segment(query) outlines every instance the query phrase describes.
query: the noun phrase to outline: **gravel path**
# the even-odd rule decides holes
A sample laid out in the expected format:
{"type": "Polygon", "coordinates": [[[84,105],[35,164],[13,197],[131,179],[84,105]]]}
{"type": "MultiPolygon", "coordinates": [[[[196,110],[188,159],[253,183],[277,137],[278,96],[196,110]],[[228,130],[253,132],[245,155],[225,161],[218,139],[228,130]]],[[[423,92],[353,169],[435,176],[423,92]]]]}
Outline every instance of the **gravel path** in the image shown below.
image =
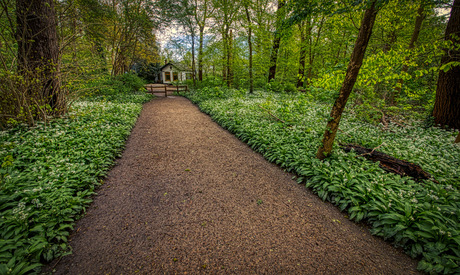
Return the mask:
{"type": "Polygon", "coordinates": [[[381,239],[371,236],[367,229],[350,221],[334,206],[321,200],[302,185],[297,184],[289,173],[268,162],[214,122],[186,99],[181,97],[156,98],[146,104],[129,139],[122,157],[110,173],[84,218],[79,221],[71,239],[73,254],[50,264],[46,270],[54,269],[57,274],[195,274],[199,273],[224,274],[334,274],[416,274],[416,262],[381,239]]]}

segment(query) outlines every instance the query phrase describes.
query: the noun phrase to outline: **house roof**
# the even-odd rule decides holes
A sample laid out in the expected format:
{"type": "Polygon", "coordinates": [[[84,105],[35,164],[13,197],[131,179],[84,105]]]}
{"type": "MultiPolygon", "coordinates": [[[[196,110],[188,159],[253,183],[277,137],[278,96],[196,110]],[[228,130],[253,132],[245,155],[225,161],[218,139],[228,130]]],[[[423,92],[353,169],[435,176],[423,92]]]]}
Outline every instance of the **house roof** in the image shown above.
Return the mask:
{"type": "Polygon", "coordinates": [[[179,64],[168,62],[168,63],[161,67],[160,70],[162,70],[166,67],[170,65],[174,67],[180,71],[184,71],[191,72],[192,70],[186,66],[182,64],[179,63],[179,64]]]}

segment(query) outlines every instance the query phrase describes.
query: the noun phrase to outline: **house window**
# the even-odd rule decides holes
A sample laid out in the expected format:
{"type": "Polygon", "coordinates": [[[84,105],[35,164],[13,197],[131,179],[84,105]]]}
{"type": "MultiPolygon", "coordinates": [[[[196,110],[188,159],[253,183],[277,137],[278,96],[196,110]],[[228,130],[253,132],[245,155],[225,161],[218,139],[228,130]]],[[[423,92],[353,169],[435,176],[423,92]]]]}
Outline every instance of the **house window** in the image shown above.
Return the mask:
{"type": "Polygon", "coordinates": [[[172,81],[171,80],[171,76],[170,72],[164,72],[165,80],[163,81],[168,82],[172,81]]]}
{"type": "Polygon", "coordinates": [[[178,79],[178,73],[177,72],[173,72],[173,81],[179,80],[178,79]]]}
{"type": "Polygon", "coordinates": [[[186,73],[186,79],[189,80],[192,78],[192,74],[190,73],[186,73]]]}

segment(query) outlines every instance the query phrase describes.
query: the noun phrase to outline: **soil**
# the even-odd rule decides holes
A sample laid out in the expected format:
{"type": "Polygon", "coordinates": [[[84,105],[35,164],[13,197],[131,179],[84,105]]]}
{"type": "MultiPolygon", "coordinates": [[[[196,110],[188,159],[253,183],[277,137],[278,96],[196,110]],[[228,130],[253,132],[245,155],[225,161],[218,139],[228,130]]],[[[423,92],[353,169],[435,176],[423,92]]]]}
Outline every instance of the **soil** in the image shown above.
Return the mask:
{"type": "Polygon", "coordinates": [[[78,221],[70,241],[74,254],[52,262],[44,271],[62,274],[193,274],[201,273],[222,274],[335,274],[415,274],[417,262],[380,238],[372,236],[367,227],[351,222],[334,206],[321,200],[310,191],[292,179],[293,175],[268,162],[264,158],[214,122],[189,101],[181,97],[162,97],[146,104],[127,142],[125,151],[100,188],[85,217],[78,221]]]}

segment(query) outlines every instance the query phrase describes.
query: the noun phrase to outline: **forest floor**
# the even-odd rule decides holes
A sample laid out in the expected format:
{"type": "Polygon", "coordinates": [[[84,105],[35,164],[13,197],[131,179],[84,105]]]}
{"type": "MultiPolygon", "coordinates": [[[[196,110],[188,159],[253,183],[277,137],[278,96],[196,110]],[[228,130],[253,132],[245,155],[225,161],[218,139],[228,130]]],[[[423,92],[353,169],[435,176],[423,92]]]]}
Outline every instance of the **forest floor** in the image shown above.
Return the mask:
{"type": "Polygon", "coordinates": [[[69,274],[124,274],[197,273],[242,274],[257,273],[280,274],[416,274],[417,262],[382,239],[372,236],[366,226],[353,223],[333,205],[322,201],[310,191],[292,179],[293,175],[268,162],[260,155],[215,123],[188,100],[181,97],[155,98],[146,104],[128,140],[123,154],[100,188],[85,217],[78,221],[70,240],[73,254],[54,261],[44,269],[44,273],[69,274]]]}

